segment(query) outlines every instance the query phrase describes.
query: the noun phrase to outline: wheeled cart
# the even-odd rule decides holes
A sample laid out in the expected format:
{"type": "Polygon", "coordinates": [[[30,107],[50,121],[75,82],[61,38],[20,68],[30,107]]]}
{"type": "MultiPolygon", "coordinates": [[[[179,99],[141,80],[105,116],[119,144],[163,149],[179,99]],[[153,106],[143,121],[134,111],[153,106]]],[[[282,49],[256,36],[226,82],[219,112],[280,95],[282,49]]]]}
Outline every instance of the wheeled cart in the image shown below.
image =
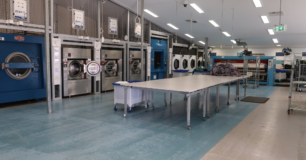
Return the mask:
{"type": "MultiPolygon", "coordinates": [[[[126,102],[128,106],[128,112],[131,112],[132,107],[138,106],[144,102],[146,97],[148,102],[149,94],[148,96],[144,96],[144,94],[143,90],[139,89],[132,88],[128,88],[127,93],[127,102],[126,102]]],[[[120,104],[124,104],[124,86],[121,85],[123,84],[132,83],[143,82],[141,81],[123,81],[119,82],[113,83],[114,89],[114,110],[116,110],[118,109],[117,105],[120,104]]],[[[145,105],[146,109],[149,105],[145,105]]]]}

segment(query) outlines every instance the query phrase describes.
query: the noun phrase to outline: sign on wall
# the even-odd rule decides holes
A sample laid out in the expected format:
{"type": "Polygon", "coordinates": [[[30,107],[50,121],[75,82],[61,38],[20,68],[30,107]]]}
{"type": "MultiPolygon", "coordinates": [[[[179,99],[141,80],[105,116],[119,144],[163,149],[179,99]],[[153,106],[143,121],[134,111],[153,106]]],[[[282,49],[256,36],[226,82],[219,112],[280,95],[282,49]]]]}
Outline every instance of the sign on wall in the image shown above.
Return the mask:
{"type": "Polygon", "coordinates": [[[81,30],[85,30],[85,12],[81,10],[73,9],[72,12],[72,28],[75,29],[81,30]]]}
{"type": "Polygon", "coordinates": [[[115,18],[113,18],[109,17],[108,20],[108,33],[110,34],[117,35],[118,33],[118,20],[115,18]]]}

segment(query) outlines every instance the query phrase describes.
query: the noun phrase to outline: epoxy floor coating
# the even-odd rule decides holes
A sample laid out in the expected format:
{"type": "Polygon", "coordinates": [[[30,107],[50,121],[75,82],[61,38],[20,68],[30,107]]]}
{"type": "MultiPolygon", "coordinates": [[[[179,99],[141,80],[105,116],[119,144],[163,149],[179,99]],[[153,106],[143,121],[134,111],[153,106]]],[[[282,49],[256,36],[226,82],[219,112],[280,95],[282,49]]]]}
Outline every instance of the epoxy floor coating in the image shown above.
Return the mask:
{"type": "MultiPolygon", "coordinates": [[[[220,86],[220,113],[216,114],[211,107],[212,117],[204,122],[202,116],[202,105],[199,105],[197,96],[192,96],[191,126],[191,130],[187,130],[186,119],[186,104],[183,100],[184,95],[174,94],[172,106],[164,107],[163,93],[155,92],[155,108],[154,112],[151,107],[147,113],[143,107],[134,107],[132,113],[128,113],[127,118],[122,118],[123,110],[123,106],[119,107],[118,111],[113,111],[113,93],[108,93],[90,96],[86,96],[68,99],[52,102],[53,113],[49,115],[46,114],[46,103],[41,103],[11,108],[0,109],[0,159],[10,160],[17,159],[27,160],[42,159],[72,160],[112,159],[116,160],[129,159],[147,159],[145,160],[176,159],[199,159],[203,156],[258,106],[258,104],[234,101],[235,93],[235,84],[231,88],[231,106],[226,106],[227,92],[227,86],[220,86]]],[[[264,86],[254,90],[249,88],[247,96],[260,96],[267,97],[277,88],[264,86]]],[[[211,89],[211,106],[215,105],[215,89],[211,89]]],[[[244,90],[241,87],[241,96],[244,90]]]]}

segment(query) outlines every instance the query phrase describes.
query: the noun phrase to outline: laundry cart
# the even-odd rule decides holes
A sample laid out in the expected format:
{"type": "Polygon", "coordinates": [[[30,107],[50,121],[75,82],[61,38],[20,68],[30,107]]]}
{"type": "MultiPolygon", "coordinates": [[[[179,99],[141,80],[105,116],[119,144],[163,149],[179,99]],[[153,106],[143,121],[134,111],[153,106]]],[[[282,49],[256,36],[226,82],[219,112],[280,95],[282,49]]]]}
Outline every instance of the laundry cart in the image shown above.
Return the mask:
{"type": "Polygon", "coordinates": [[[293,57],[293,62],[295,62],[295,64],[293,63],[291,63],[295,65],[292,65],[294,72],[291,72],[290,88],[289,93],[288,114],[294,113],[293,112],[294,110],[305,111],[306,111],[306,92],[303,92],[303,89],[306,88],[306,64],[305,60],[302,60],[302,57],[294,56],[293,57]]]}
{"type": "Polygon", "coordinates": [[[189,76],[189,70],[173,70],[173,78],[180,77],[189,76]]]}
{"type": "MultiPolygon", "coordinates": [[[[138,106],[139,105],[145,102],[145,99],[143,90],[139,89],[132,88],[128,88],[127,91],[127,98],[128,112],[131,112],[132,107],[138,106]]],[[[114,110],[116,110],[118,109],[117,105],[119,104],[123,104],[124,106],[124,86],[121,84],[131,83],[135,83],[142,82],[144,81],[138,81],[134,80],[136,81],[122,81],[114,83],[113,82],[114,90],[114,110]]],[[[149,103],[149,99],[150,95],[149,93],[147,96],[147,103],[149,103]]]]}

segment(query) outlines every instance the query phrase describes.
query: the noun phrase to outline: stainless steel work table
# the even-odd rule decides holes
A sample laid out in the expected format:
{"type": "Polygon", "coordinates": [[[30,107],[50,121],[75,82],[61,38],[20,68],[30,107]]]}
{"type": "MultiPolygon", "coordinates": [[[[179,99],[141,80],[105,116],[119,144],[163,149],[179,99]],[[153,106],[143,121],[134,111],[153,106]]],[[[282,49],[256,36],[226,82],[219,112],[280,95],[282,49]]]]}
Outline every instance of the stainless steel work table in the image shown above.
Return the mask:
{"type": "MultiPolygon", "coordinates": [[[[246,82],[247,76],[234,77],[226,76],[221,76],[199,75],[193,75],[195,76],[190,76],[173,78],[158,80],[134,83],[121,84],[125,87],[124,92],[124,112],[123,117],[126,117],[127,113],[127,88],[134,88],[144,90],[145,98],[145,106],[147,110],[147,95],[149,91],[158,91],[168,93],[176,93],[185,94],[187,98],[187,123],[188,129],[191,129],[190,123],[191,101],[191,96],[199,93],[204,92],[203,97],[204,101],[203,102],[203,115],[204,121],[206,116],[206,109],[209,114],[209,107],[206,106],[209,104],[209,89],[217,87],[216,110],[218,113],[219,109],[219,86],[221,85],[228,84],[228,103],[229,105],[230,93],[230,84],[233,82],[237,82],[236,93],[236,99],[240,100],[239,99],[239,85],[241,80],[245,80],[243,81],[246,82]]],[[[154,109],[154,94],[152,94],[152,106],[154,109]]],[[[246,96],[246,86],[244,90],[246,96]]],[[[166,102],[166,94],[165,96],[165,104],[166,102]]]]}

